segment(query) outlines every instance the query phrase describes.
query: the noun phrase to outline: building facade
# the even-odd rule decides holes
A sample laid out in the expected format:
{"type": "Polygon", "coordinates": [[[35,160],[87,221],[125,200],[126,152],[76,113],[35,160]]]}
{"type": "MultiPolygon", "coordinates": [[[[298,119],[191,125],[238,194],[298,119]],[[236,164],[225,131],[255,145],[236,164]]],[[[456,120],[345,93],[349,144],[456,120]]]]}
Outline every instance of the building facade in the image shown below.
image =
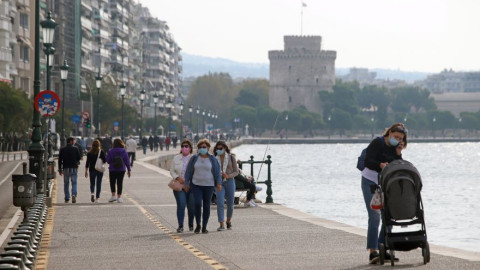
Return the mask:
{"type": "Polygon", "coordinates": [[[308,111],[322,113],[322,107],[318,91],[332,91],[335,81],[335,67],[336,51],[326,51],[321,49],[322,36],[284,36],[284,50],[280,51],[269,51],[270,69],[270,81],[269,104],[273,109],[281,111],[294,109],[303,105],[308,111]]]}

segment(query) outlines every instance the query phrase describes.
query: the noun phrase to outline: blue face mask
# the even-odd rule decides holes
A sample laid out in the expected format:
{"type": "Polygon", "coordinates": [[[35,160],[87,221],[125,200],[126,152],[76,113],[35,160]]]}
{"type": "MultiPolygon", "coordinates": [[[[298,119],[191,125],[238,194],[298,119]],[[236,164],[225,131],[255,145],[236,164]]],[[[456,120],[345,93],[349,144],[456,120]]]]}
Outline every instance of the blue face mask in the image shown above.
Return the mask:
{"type": "Polygon", "coordinates": [[[208,151],[207,148],[199,148],[198,153],[199,151],[199,154],[203,155],[207,154],[208,151]]]}
{"type": "Polygon", "coordinates": [[[223,155],[224,151],[222,150],[216,150],[217,155],[223,155]]]}
{"type": "Polygon", "coordinates": [[[389,139],[389,144],[394,147],[396,147],[399,143],[395,138],[391,137],[389,139]]]}

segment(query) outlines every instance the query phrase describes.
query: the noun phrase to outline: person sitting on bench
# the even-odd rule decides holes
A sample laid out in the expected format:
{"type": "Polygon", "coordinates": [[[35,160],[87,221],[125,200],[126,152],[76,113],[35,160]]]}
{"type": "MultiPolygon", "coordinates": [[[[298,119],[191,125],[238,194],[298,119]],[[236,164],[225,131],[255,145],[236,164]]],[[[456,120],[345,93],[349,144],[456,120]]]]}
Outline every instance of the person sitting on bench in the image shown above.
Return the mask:
{"type": "MultiPolygon", "coordinates": [[[[249,206],[256,207],[257,205],[253,198],[254,195],[257,190],[257,188],[253,180],[253,176],[247,176],[239,167],[239,173],[235,178],[235,180],[241,181],[245,189],[248,189],[247,194],[246,200],[244,204],[244,207],[251,207],[249,206]]],[[[237,162],[240,166],[241,162],[242,161],[238,160],[237,161],[237,162]]],[[[262,189],[259,186],[260,190],[262,189]]]]}

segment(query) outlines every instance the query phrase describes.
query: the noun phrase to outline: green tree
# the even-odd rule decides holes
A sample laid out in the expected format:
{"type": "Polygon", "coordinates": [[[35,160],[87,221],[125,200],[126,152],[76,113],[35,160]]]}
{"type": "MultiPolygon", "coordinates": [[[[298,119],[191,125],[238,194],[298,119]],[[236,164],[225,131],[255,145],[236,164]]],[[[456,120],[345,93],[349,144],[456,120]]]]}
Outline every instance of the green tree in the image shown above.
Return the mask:
{"type": "Polygon", "coordinates": [[[268,106],[268,99],[269,85],[267,80],[261,79],[263,80],[249,80],[242,82],[239,86],[239,90],[240,88],[239,95],[234,100],[240,105],[245,105],[253,107],[264,106],[268,106]]]}
{"type": "Polygon", "coordinates": [[[26,94],[26,93],[19,89],[15,89],[9,84],[0,81],[0,94],[1,98],[0,107],[0,131],[5,132],[21,132],[23,133],[31,126],[33,117],[33,99],[29,99],[26,94]]]}

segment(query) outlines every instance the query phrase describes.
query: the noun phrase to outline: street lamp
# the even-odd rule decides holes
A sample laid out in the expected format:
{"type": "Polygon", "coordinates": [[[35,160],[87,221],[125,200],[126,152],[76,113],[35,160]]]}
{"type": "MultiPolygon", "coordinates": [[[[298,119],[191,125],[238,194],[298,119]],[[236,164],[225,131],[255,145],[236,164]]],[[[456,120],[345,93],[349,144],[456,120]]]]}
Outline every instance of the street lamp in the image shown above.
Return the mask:
{"type": "Polygon", "coordinates": [[[197,135],[199,138],[199,120],[200,108],[198,105],[196,110],[197,118],[197,135]]]}
{"type": "Polygon", "coordinates": [[[435,116],[432,120],[433,124],[432,126],[433,132],[433,139],[435,139],[435,126],[436,118],[435,116]]]}
{"type": "Polygon", "coordinates": [[[122,103],[121,112],[122,115],[121,120],[122,118],[121,127],[121,137],[123,141],[125,139],[124,134],[124,99],[126,92],[126,86],[125,82],[121,82],[123,83],[120,86],[120,94],[122,99],[122,103]]]}
{"type": "Polygon", "coordinates": [[[332,131],[330,130],[332,130],[331,123],[331,115],[329,115],[327,119],[328,121],[329,132],[328,133],[328,139],[330,139],[332,131]]]}
{"type": "Polygon", "coordinates": [[[168,112],[168,125],[167,132],[168,130],[167,136],[170,136],[171,126],[171,119],[172,109],[173,105],[171,100],[169,96],[167,99],[167,101],[166,108],[168,112]]]}
{"type": "Polygon", "coordinates": [[[140,93],[140,101],[141,105],[140,116],[140,123],[139,138],[141,141],[142,137],[142,133],[143,117],[143,106],[146,95],[146,92],[144,88],[140,93]]]}
{"type": "Polygon", "coordinates": [[[44,51],[47,57],[46,80],[46,88],[47,90],[51,90],[51,79],[50,81],[51,75],[51,69],[53,65],[54,55],[55,51],[56,51],[52,44],[46,44],[44,43],[45,46],[44,51]]]}
{"type": "Polygon", "coordinates": [[[64,147],[66,144],[65,130],[64,125],[65,109],[65,82],[67,79],[68,75],[69,67],[67,63],[67,60],[64,60],[64,64],[60,67],[60,73],[63,87],[62,104],[62,113],[61,126],[62,130],[61,139],[61,147],[64,147]]]}
{"type": "Polygon", "coordinates": [[[286,127],[285,138],[288,139],[288,113],[285,118],[285,119],[287,123],[286,122],[286,127]]]}
{"type": "Polygon", "coordinates": [[[159,100],[159,96],[158,95],[156,91],[153,97],[154,105],[154,136],[156,136],[157,128],[157,113],[156,108],[157,110],[157,104],[159,100]]]}
{"type": "Polygon", "coordinates": [[[371,135],[373,139],[374,136],[374,126],[375,120],[373,116],[371,119],[371,124],[372,122],[371,127],[371,135]]]}
{"type": "Polygon", "coordinates": [[[205,108],[202,112],[202,134],[206,133],[205,132],[205,115],[206,113],[205,108]]]}
{"type": "Polygon", "coordinates": [[[53,46],[53,41],[54,37],[55,29],[58,24],[52,19],[51,15],[51,11],[49,11],[47,15],[47,19],[41,22],[40,23],[42,27],[43,41],[43,45],[45,46],[44,51],[47,57],[47,68],[46,66],[47,74],[47,84],[46,86],[47,90],[51,90],[50,79],[50,66],[53,65],[53,54],[55,53],[55,49],[53,46]]]}
{"type": "Polygon", "coordinates": [[[190,122],[191,130],[193,133],[193,121],[192,119],[193,109],[192,105],[190,105],[188,111],[189,109],[190,117],[190,122]]]}
{"type": "Polygon", "coordinates": [[[184,105],[182,101],[180,104],[180,114],[179,112],[180,120],[180,124],[181,122],[180,129],[181,127],[180,132],[180,140],[183,140],[183,113],[184,105]]]}
{"type": "Polygon", "coordinates": [[[95,78],[96,82],[97,94],[97,102],[96,125],[98,137],[102,136],[101,135],[100,128],[100,90],[102,82],[103,77],[102,76],[100,73],[100,71],[98,71],[98,73],[96,77],[95,78]]]}
{"type": "MultiPolygon", "coordinates": [[[[50,11],[47,16],[47,20],[40,22],[40,0],[35,0],[35,42],[34,46],[35,50],[34,67],[34,88],[33,97],[35,98],[40,92],[40,24],[42,27],[44,44],[52,44],[54,35],[55,28],[57,25],[51,17],[50,11]]],[[[40,114],[35,110],[33,110],[32,128],[33,127],[31,139],[31,143],[28,150],[29,154],[29,172],[36,175],[38,180],[36,187],[38,194],[43,194],[45,190],[41,175],[42,171],[41,166],[43,163],[43,156],[45,149],[41,142],[42,140],[40,114]]]]}

